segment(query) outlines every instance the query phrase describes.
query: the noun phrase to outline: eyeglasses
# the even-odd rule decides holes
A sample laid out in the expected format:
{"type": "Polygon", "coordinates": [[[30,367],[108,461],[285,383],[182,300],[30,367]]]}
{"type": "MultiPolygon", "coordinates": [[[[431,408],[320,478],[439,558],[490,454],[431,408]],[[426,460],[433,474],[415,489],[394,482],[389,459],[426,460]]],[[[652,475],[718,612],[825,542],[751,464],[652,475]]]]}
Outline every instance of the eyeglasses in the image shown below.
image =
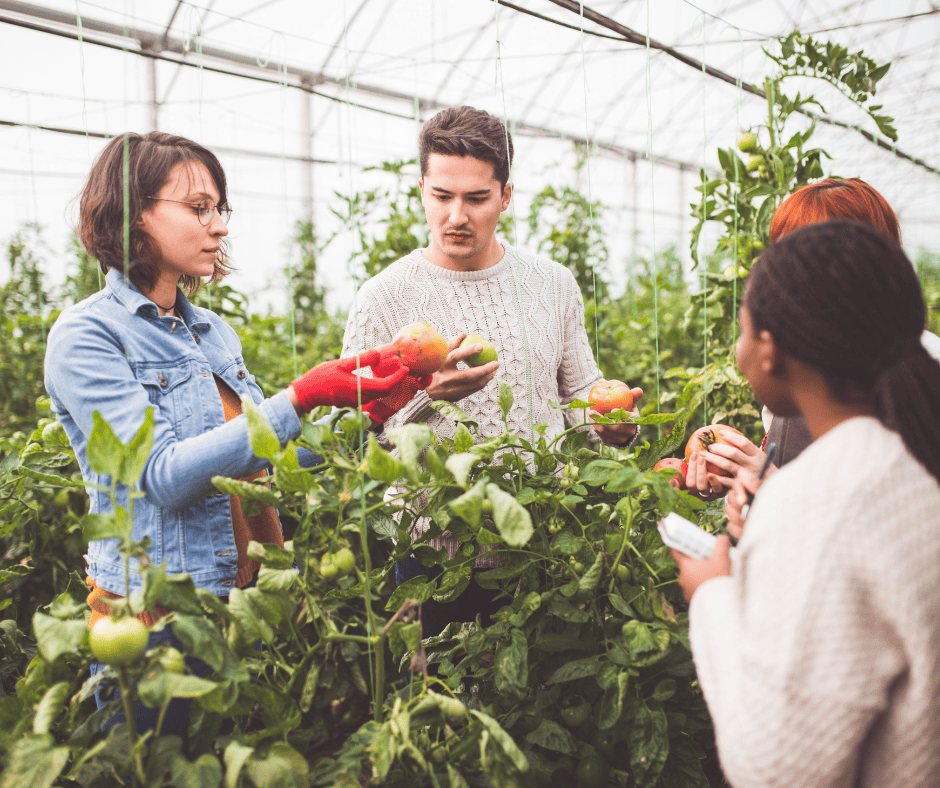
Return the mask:
{"type": "Polygon", "coordinates": [[[216,209],[224,222],[227,226],[232,213],[232,206],[228,203],[217,205],[212,203],[211,199],[207,198],[199,203],[193,203],[165,198],[147,197],[147,199],[172,202],[190,206],[197,209],[197,215],[199,220],[202,225],[207,226],[211,224],[216,209]]]}

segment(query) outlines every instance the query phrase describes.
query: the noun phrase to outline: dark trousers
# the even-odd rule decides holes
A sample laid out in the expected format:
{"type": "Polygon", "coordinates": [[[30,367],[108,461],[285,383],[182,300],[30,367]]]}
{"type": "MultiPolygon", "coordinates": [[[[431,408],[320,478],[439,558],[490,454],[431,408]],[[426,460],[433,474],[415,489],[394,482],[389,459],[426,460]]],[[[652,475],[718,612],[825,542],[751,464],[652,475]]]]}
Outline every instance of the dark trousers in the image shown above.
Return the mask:
{"type": "MultiPolygon", "coordinates": [[[[492,623],[491,616],[504,605],[504,601],[496,601],[500,591],[482,588],[472,577],[467,587],[457,599],[451,602],[443,603],[430,599],[423,603],[421,609],[422,633],[425,639],[440,634],[450,622],[472,622],[480,614],[482,626],[488,626],[492,623]]],[[[425,568],[414,556],[395,563],[396,582],[398,586],[419,575],[424,575],[432,579],[437,577],[443,572],[439,567],[425,568]]]]}

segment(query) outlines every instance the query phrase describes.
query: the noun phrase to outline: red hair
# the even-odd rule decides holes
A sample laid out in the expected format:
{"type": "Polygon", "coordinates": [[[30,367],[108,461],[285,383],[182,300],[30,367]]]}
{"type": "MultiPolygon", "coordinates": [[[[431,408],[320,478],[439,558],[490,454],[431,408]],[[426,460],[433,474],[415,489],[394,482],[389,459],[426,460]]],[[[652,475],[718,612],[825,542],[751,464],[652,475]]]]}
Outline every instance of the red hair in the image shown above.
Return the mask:
{"type": "Polygon", "coordinates": [[[873,227],[891,238],[900,245],[900,230],[896,215],[883,196],[872,187],[858,178],[841,179],[827,178],[816,183],[802,187],[787,198],[776,211],[771,223],[770,236],[772,242],[789,233],[802,227],[835,219],[853,220],[873,227]]]}

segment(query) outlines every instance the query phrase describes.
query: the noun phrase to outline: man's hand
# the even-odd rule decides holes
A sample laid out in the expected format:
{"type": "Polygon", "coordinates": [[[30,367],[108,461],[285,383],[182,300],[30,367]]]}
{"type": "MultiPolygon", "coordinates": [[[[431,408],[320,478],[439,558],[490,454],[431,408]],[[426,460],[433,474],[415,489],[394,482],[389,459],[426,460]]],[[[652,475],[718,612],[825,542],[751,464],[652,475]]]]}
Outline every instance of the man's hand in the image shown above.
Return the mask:
{"type": "Polygon", "coordinates": [[[678,581],[686,601],[690,602],[697,589],[708,580],[718,576],[731,576],[730,545],[730,539],[725,535],[720,535],[710,558],[703,560],[694,559],[676,550],[671,551],[679,567],[679,576],[678,581]]]}
{"type": "Polygon", "coordinates": [[[756,493],[763,481],[758,479],[757,472],[752,472],[748,470],[741,470],[736,476],[732,483],[731,488],[726,498],[724,511],[728,518],[727,529],[734,537],[739,539],[743,535],[745,520],[742,516],[742,509],[756,493]]]}
{"type": "MultiPolygon", "coordinates": [[[[637,431],[637,425],[628,423],[620,424],[593,424],[593,430],[604,443],[609,445],[620,446],[631,440],[637,431]]],[[[631,388],[631,393],[634,397],[634,406],[629,412],[632,416],[639,417],[640,413],[636,403],[644,392],[641,388],[631,388]]],[[[596,419],[599,414],[589,411],[592,419],[596,419]]]]}
{"type": "Polygon", "coordinates": [[[484,365],[463,370],[457,368],[457,363],[481,351],[483,347],[479,344],[469,345],[462,348],[458,346],[468,334],[462,333],[448,342],[448,355],[442,368],[433,374],[432,381],[426,390],[430,399],[457,402],[461,399],[482,389],[494,378],[500,362],[494,361],[484,365]]]}

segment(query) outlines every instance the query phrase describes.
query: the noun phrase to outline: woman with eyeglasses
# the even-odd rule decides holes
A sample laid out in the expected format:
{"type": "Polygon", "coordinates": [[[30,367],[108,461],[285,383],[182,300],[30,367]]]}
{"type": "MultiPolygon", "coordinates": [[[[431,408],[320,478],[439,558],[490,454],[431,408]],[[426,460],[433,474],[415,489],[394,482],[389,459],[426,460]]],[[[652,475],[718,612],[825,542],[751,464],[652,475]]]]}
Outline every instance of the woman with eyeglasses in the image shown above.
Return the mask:
{"type": "MultiPolygon", "coordinates": [[[[251,583],[259,566],[246,555],[249,541],[284,545],[276,510],[268,508],[255,515],[242,514],[239,498],[217,492],[210,479],[217,475],[253,479],[265,472],[266,462],[253,454],[241,402],[246,396],[258,405],[283,445],[300,434],[303,414],[320,405],[353,407],[395,393],[408,371],[396,359],[373,350],[359,356],[317,365],[273,397],[266,398],[245,365],[238,336],[216,313],[192,305],[187,298],[205,282],[217,282],[229,272],[225,239],[230,211],[225,174],[214,153],[188,139],[159,132],[118,135],[100,153],[80,196],[79,237],[107,275],[103,290],[62,312],[49,334],[44,380],[55,412],[64,427],[85,479],[92,513],[109,513],[111,479],[92,468],[87,451],[96,411],[108,422],[122,443],[130,442],[152,407],[155,422],[154,441],[140,478],[142,497],[134,502],[133,539],[150,538],[147,560],[157,566],[165,562],[168,573],[188,573],[196,585],[222,597],[251,583]],[[359,377],[355,369],[381,362],[381,376],[359,377]]],[[[92,626],[112,612],[108,602],[141,589],[140,563],[132,558],[129,588],[117,538],[90,542],[86,558],[92,626]]],[[[189,702],[175,700],[162,730],[186,738],[189,702]]],[[[154,728],[158,710],[139,705],[134,713],[140,729],[154,728]]],[[[169,628],[150,634],[150,646],[163,642],[181,647],[169,628]]],[[[141,612],[137,617],[150,628],[168,611],[158,609],[141,612]]],[[[204,675],[210,670],[205,664],[188,658],[191,670],[204,675]]],[[[128,490],[118,485],[117,498],[126,507],[128,490]]],[[[313,455],[299,451],[301,464],[314,464],[313,455]]]]}

